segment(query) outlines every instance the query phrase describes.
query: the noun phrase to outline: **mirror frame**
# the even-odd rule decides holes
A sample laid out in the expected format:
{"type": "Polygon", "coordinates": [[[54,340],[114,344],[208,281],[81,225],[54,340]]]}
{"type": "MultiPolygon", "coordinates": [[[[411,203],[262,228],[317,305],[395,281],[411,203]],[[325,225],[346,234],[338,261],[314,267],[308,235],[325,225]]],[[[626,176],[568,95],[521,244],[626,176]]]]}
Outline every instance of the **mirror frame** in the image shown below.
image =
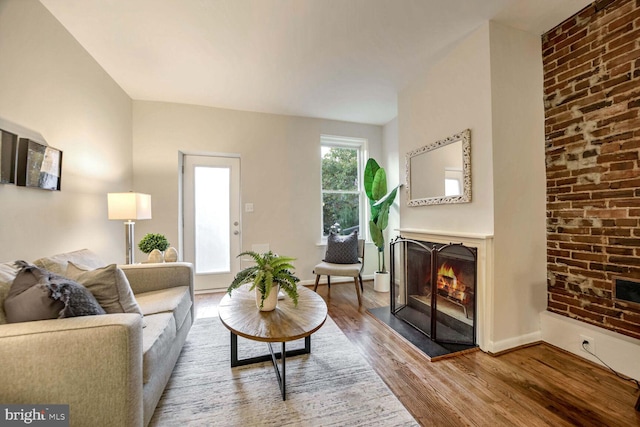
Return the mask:
{"type": "Polygon", "coordinates": [[[471,159],[470,136],[470,129],[466,130],[439,141],[427,145],[406,153],[406,185],[407,205],[411,207],[417,206],[447,204],[466,203],[471,201],[471,159]],[[458,196],[453,196],[435,197],[415,199],[411,199],[411,159],[417,156],[456,142],[462,140],[463,172],[463,194],[458,196]]]}

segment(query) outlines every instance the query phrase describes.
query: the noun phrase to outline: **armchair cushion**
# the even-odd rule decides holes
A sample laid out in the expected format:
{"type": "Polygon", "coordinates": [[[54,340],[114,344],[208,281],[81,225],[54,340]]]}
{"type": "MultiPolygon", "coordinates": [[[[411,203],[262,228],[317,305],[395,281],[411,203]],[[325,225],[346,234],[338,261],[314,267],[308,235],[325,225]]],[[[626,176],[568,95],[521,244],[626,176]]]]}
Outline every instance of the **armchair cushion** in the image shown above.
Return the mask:
{"type": "Polygon", "coordinates": [[[355,264],[359,262],[358,255],[358,238],[357,231],[355,231],[346,236],[342,236],[332,233],[327,237],[327,247],[324,261],[329,263],[340,264],[355,264]]]}

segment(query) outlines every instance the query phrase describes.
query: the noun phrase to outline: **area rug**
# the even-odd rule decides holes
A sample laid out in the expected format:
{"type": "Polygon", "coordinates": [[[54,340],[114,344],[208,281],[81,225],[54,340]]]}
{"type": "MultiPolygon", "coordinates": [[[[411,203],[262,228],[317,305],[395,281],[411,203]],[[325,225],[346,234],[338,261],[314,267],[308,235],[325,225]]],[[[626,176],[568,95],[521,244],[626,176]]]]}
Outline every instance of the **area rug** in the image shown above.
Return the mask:
{"type": "MultiPolygon", "coordinates": [[[[333,321],[329,317],[320,330],[312,335],[310,354],[287,358],[286,369],[287,400],[283,402],[272,364],[267,362],[234,368],[230,368],[230,334],[217,317],[198,319],[192,328],[173,373],[151,420],[151,426],[355,426],[417,426],[418,424],[333,321]]],[[[238,337],[238,357],[245,358],[267,353],[268,349],[265,343],[251,341],[238,337]]],[[[287,350],[304,347],[304,339],[287,344],[287,350]]]]}

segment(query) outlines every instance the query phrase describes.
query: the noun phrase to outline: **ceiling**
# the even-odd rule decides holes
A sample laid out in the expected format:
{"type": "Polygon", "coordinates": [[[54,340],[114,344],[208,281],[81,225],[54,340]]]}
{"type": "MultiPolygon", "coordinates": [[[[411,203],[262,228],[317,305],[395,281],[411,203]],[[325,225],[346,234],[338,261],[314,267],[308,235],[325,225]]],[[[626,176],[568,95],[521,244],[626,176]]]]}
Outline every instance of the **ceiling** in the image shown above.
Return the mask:
{"type": "Polygon", "coordinates": [[[588,4],[592,0],[40,0],[47,8],[132,99],[171,102],[280,114],[323,118],[382,125],[397,116],[397,93],[413,78],[426,70],[438,54],[490,19],[540,35],[588,4]]]}

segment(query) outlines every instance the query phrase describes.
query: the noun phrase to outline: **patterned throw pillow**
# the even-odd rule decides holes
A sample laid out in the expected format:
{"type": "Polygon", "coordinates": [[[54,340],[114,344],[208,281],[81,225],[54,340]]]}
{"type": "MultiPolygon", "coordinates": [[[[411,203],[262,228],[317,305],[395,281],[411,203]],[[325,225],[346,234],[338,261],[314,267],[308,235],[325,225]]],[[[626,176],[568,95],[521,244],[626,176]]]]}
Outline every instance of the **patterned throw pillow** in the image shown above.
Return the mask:
{"type": "Polygon", "coordinates": [[[338,264],[353,264],[359,262],[358,255],[358,238],[357,231],[355,231],[346,236],[343,236],[331,233],[327,239],[327,247],[324,261],[326,262],[338,264]]]}

